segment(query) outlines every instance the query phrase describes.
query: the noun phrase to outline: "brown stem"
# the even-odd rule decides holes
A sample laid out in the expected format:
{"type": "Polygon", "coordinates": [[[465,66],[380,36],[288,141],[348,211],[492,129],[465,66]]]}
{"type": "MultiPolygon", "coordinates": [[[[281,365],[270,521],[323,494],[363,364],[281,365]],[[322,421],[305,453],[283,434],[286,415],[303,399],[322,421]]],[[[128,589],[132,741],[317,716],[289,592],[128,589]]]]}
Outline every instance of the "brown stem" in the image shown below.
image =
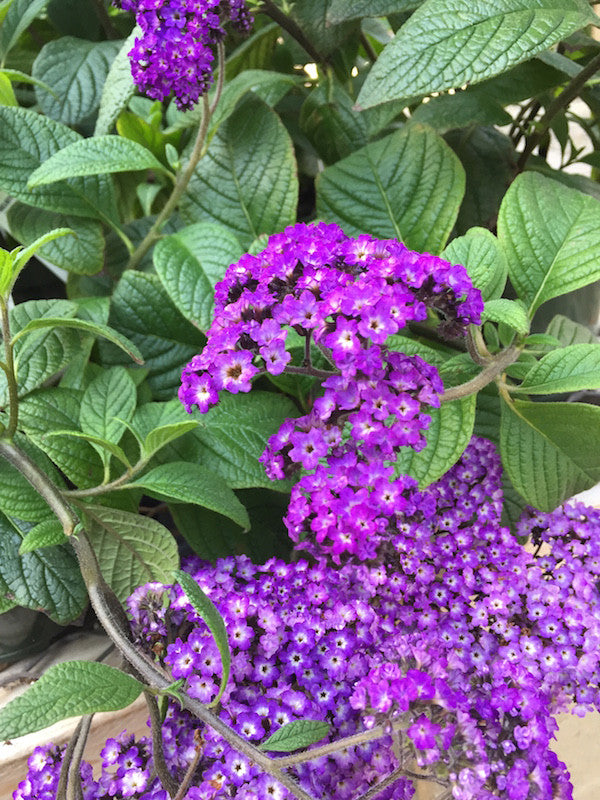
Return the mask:
{"type": "Polygon", "coordinates": [[[519,348],[511,346],[494,357],[493,361],[474,378],[460,385],[447,389],[440,398],[440,403],[446,403],[478,392],[490,383],[510,365],[516,361],[520,353],[519,348]]]}
{"type": "Polygon", "coordinates": [[[329,63],[328,59],[317,50],[301,29],[296,22],[287,15],[271,0],[263,0],[261,10],[277,23],[293,37],[316,63],[325,65],[329,63]]]}
{"type": "Polygon", "coordinates": [[[286,366],[284,371],[289,374],[305,375],[325,379],[337,373],[331,371],[318,369],[312,366],[308,367],[286,366]]]}
{"type": "Polygon", "coordinates": [[[183,800],[190,786],[199,763],[202,753],[202,745],[200,741],[196,745],[194,756],[191,761],[177,793],[174,798],[174,800],[183,800]]]}
{"type": "Polygon", "coordinates": [[[82,800],[83,796],[80,773],[80,767],[92,720],[94,715],[85,715],[80,720],[71,738],[63,756],[56,796],[56,800],[82,800]]]}
{"type": "Polygon", "coordinates": [[[162,724],[156,697],[146,690],[144,694],[150,717],[152,741],[152,750],[154,766],[159,779],[163,787],[171,798],[178,796],[178,785],[176,780],[172,776],[167,766],[164,754],[162,735],[162,724]]]}
{"type": "Polygon", "coordinates": [[[401,768],[397,768],[385,778],[357,798],[355,800],[371,800],[381,793],[399,779],[405,775],[405,771],[401,768]]]}
{"type": "Polygon", "coordinates": [[[524,149],[517,164],[518,172],[523,171],[532,152],[538,146],[554,118],[562,109],[567,107],[571,101],[577,97],[587,81],[600,69],[600,54],[598,54],[574,77],[548,107],[544,115],[537,125],[537,129],[526,140],[524,149]]]}
{"type": "Polygon", "coordinates": [[[360,41],[368,56],[370,60],[374,63],[377,61],[377,55],[370,42],[365,34],[361,32],[360,37],[360,41]]]}

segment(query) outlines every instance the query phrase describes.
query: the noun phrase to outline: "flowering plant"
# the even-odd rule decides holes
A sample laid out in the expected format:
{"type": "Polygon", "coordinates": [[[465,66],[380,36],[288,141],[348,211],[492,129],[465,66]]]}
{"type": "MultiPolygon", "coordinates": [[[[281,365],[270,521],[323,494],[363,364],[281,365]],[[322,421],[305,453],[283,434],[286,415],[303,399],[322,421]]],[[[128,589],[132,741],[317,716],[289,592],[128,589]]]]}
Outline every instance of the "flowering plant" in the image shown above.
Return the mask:
{"type": "Polygon", "coordinates": [[[566,769],[550,749],[557,711],[597,709],[600,680],[598,641],[599,512],[565,500],[600,481],[600,411],[586,393],[600,387],[600,347],[585,318],[600,275],[600,209],[595,171],[598,139],[594,77],[600,65],[597,43],[586,34],[598,21],[585,0],[344,1],[246,4],[240,0],[83,0],[91,13],[72,20],[68,0],[0,2],[0,189],[7,193],[2,228],[14,241],[0,252],[0,314],[2,325],[0,472],[0,604],[42,609],[61,624],[78,618],[88,603],[128,664],[126,672],[86,661],[58,664],[0,712],[0,735],[7,740],[73,714],[83,716],[69,745],[36,748],[14,800],[123,797],[145,800],[235,798],[410,798],[423,783],[445,798],[531,800],[573,796],[566,769]],[[124,707],[143,692],[149,708],[151,735],[137,739],[124,733],[106,741],[99,775],[82,758],[93,713],[124,707]],[[34,255],[67,272],[65,299],[19,301],[20,274],[34,255]],[[593,153],[580,149],[566,121],[583,129],[593,153]],[[561,169],[545,159],[557,139],[561,169]],[[588,177],[566,171],[571,164],[590,166],[588,177]],[[564,315],[570,301],[580,322],[564,315]]]}

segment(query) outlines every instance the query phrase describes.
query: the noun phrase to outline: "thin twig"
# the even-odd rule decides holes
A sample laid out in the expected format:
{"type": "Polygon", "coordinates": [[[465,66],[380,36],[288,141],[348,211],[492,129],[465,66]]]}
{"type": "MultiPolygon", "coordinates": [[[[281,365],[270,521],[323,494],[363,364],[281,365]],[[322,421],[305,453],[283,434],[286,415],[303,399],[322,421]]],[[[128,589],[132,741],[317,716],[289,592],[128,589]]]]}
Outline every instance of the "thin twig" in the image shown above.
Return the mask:
{"type": "Polygon", "coordinates": [[[183,800],[190,786],[199,763],[202,753],[202,745],[200,741],[196,745],[194,756],[191,761],[177,793],[174,798],[174,800],[183,800]]]}
{"type": "Polygon", "coordinates": [[[376,53],[364,32],[361,32],[360,37],[360,41],[368,56],[371,62],[375,63],[377,60],[377,55],[376,53]]]}
{"type": "Polygon", "coordinates": [[[403,768],[397,768],[384,779],[372,787],[363,794],[359,796],[356,800],[371,800],[376,797],[398,780],[405,775],[403,768]]]}
{"type": "Polygon", "coordinates": [[[107,38],[113,40],[120,39],[121,35],[117,29],[113,25],[103,0],[93,0],[97,15],[102,28],[107,38]]]}
{"type": "Polygon", "coordinates": [[[277,23],[293,37],[316,63],[325,65],[329,63],[328,59],[322,54],[319,51],[305,35],[297,23],[287,15],[271,0],[263,0],[261,10],[277,23]]]}
{"type": "Polygon", "coordinates": [[[285,373],[292,374],[303,375],[325,379],[337,373],[332,371],[318,369],[312,366],[308,367],[296,366],[285,366],[285,373]]]}
{"type": "Polygon", "coordinates": [[[163,787],[171,798],[176,796],[178,792],[178,784],[169,771],[166,762],[164,754],[162,735],[162,725],[157,701],[155,696],[145,690],[144,695],[150,716],[153,760],[157,775],[163,787]]]}

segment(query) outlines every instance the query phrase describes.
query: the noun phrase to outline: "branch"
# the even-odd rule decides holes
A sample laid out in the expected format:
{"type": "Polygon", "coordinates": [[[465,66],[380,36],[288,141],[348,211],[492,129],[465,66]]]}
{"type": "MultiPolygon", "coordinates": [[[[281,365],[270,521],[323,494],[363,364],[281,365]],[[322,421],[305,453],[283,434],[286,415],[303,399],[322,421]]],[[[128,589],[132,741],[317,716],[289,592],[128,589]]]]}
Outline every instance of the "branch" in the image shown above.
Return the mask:
{"type": "Polygon", "coordinates": [[[167,767],[164,755],[162,735],[162,725],[157,700],[150,692],[145,691],[144,695],[149,713],[151,725],[153,762],[159,779],[163,787],[171,798],[176,797],[178,790],[178,783],[172,776],[167,767]]]}
{"type": "Polygon", "coordinates": [[[114,40],[122,38],[119,31],[114,27],[103,0],[93,0],[97,15],[99,19],[102,28],[108,40],[114,40]]]}
{"type": "Polygon", "coordinates": [[[59,783],[57,789],[56,800],[83,800],[80,771],[80,767],[92,720],[94,715],[84,715],[80,720],[71,738],[64,754],[60,772],[59,783]]]}
{"type": "Polygon", "coordinates": [[[263,0],[261,10],[277,23],[293,37],[316,63],[323,64],[329,64],[328,59],[317,50],[295,21],[288,16],[271,0],[263,0]]]}
{"type": "Polygon", "coordinates": [[[558,113],[569,105],[571,101],[577,97],[587,82],[600,68],[600,54],[598,54],[574,77],[548,107],[544,115],[538,123],[535,132],[526,139],[525,146],[517,164],[518,172],[523,171],[529,158],[533,151],[539,144],[549,128],[551,122],[558,113]]]}
{"type": "Polygon", "coordinates": [[[510,365],[516,361],[520,353],[520,349],[514,346],[511,346],[494,357],[493,361],[480,373],[472,379],[464,383],[446,390],[440,398],[440,403],[446,403],[478,392],[490,383],[510,365]]]}

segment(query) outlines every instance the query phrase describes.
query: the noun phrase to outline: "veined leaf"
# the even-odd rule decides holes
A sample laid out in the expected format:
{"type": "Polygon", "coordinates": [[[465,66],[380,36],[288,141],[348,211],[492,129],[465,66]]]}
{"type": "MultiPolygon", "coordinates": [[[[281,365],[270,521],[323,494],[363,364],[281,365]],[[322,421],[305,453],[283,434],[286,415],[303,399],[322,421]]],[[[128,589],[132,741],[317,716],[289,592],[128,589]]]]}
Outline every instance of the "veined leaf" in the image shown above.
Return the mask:
{"type": "Polygon", "coordinates": [[[19,549],[19,555],[23,555],[38,549],[67,543],[68,539],[63,530],[61,523],[55,518],[42,521],[33,527],[25,536],[19,549]]]}
{"type": "Polygon", "coordinates": [[[482,323],[486,321],[492,321],[498,323],[506,324],[520,335],[525,336],[529,333],[530,327],[529,319],[524,308],[520,303],[504,298],[498,298],[486,301],[482,317],[482,323]]]}
{"type": "Polygon", "coordinates": [[[442,257],[454,264],[460,264],[465,267],[474,286],[481,290],[483,299],[488,300],[501,296],[506,282],[507,274],[507,264],[503,249],[497,239],[488,229],[473,227],[465,235],[452,240],[442,253],[442,257]]]}
{"type": "Polygon", "coordinates": [[[49,0],[13,0],[8,9],[0,27],[0,64],[4,65],[5,60],[8,53],[16,43],[20,36],[28,27],[35,18],[41,13],[48,1],[49,0]]]}
{"type": "Polygon", "coordinates": [[[364,17],[377,17],[400,13],[417,8],[424,0],[331,0],[327,13],[327,23],[334,25],[349,20],[364,17]]]}
{"type": "Polygon", "coordinates": [[[145,458],[150,458],[163,447],[176,439],[197,428],[199,422],[192,420],[188,421],[162,426],[150,431],[143,442],[143,453],[145,458]]]}
{"type": "Polygon", "coordinates": [[[118,116],[125,107],[135,91],[128,54],[134,44],[136,37],[140,37],[141,29],[136,25],[129,36],[122,45],[109,70],[102,91],[98,116],[94,132],[94,136],[104,135],[109,133],[118,116]]]}
{"type": "Polygon", "coordinates": [[[587,344],[583,343],[568,346],[549,352],[529,371],[520,386],[514,390],[531,395],[540,395],[600,388],[600,344],[587,344]]]}
{"type": "Polygon", "coordinates": [[[327,722],[320,720],[295,720],[284,725],[276,731],[266,740],[260,744],[260,749],[265,751],[284,752],[292,752],[296,750],[305,748],[323,739],[330,732],[330,726],[327,722]]]}

